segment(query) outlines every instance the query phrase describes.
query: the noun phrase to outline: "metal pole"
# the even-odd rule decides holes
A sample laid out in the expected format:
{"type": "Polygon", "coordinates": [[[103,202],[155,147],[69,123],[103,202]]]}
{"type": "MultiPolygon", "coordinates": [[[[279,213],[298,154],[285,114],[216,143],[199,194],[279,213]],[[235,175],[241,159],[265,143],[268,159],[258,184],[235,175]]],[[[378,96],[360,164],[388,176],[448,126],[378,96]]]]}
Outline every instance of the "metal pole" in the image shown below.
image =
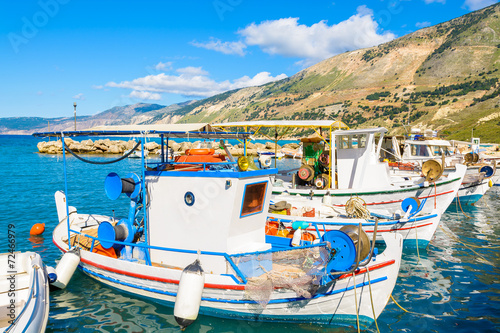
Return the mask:
{"type": "Polygon", "coordinates": [[[75,102],[73,103],[74,109],[74,129],[76,132],[76,111],[77,103],[75,102]]]}

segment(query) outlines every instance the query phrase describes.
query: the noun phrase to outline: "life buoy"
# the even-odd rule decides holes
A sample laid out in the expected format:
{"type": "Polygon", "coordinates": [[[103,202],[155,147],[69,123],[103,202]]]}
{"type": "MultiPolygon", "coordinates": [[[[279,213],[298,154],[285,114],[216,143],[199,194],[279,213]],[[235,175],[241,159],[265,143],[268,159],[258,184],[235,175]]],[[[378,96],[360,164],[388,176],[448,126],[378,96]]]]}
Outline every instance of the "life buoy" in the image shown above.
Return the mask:
{"type": "Polygon", "coordinates": [[[203,148],[199,148],[197,149],[187,149],[185,152],[186,155],[212,155],[216,152],[215,151],[214,149],[203,148]]]}

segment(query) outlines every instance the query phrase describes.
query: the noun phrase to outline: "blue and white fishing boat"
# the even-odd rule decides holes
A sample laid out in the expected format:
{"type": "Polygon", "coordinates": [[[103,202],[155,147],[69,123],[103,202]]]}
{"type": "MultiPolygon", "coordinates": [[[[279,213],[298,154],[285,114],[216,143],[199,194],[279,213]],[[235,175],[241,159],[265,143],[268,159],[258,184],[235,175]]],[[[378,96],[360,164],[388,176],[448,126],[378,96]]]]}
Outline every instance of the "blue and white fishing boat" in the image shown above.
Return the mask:
{"type": "MultiPolygon", "coordinates": [[[[426,204],[427,199],[422,202],[415,198],[408,198],[403,200],[401,209],[404,213],[400,215],[387,216],[368,210],[360,198],[356,197],[351,198],[344,209],[334,207],[330,202],[323,202],[313,201],[300,197],[296,197],[287,202],[290,214],[285,215],[271,211],[268,215],[268,223],[279,223],[287,228],[284,236],[300,225],[303,230],[312,234],[314,238],[319,238],[325,233],[331,230],[339,230],[344,227],[349,227],[361,225],[363,230],[370,236],[376,233],[376,241],[382,241],[385,233],[399,233],[403,238],[405,247],[412,248],[425,248],[432,239],[441,219],[441,214],[437,209],[430,213],[420,213],[426,204]]],[[[277,235],[277,228],[268,228],[268,234],[277,235]]]]}
{"type": "Polygon", "coordinates": [[[360,197],[369,209],[391,215],[401,211],[401,204],[406,198],[414,197],[422,201],[427,199],[428,203],[423,209],[423,213],[433,214],[435,210],[443,214],[455,197],[466,171],[466,167],[458,164],[453,171],[445,175],[440,172],[439,177],[423,176],[420,172],[409,175],[399,175],[390,170],[387,162],[379,160],[384,134],[388,131],[384,128],[374,128],[350,130],[338,130],[338,121],[323,120],[313,121],[277,121],[257,121],[214,124],[221,128],[253,128],[257,129],[266,127],[287,132],[293,128],[316,129],[319,139],[304,143],[302,164],[298,171],[290,175],[277,175],[273,184],[273,201],[290,201],[294,196],[301,196],[322,202],[326,196],[334,207],[343,208],[352,196],[360,197]]]}
{"type": "Polygon", "coordinates": [[[32,252],[13,252],[0,255],[0,273],[1,277],[0,288],[0,332],[17,332],[40,333],[45,331],[49,314],[49,282],[46,268],[39,254],[32,252]]]}
{"type": "MultiPolygon", "coordinates": [[[[182,328],[195,320],[199,313],[219,317],[260,321],[318,323],[327,325],[352,324],[365,327],[373,323],[383,310],[388,301],[397,279],[402,251],[402,237],[397,234],[384,234],[385,250],[379,254],[374,250],[375,242],[360,243],[357,236],[363,230],[359,227],[348,232],[330,231],[313,243],[299,242],[294,246],[266,241],[265,229],[271,189],[270,175],[277,173],[276,169],[257,169],[249,159],[242,157],[236,162],[228,152],[228,159],[208,149],[189,152],[172,162],[164,158],[156,164],[149,160],[146,169],[144,158],[139,172],[121,176],[111,172],[105,179],[103,189],[111,200],[116,199],[123,193],[130,198],[128,217],[117,218],[112,215],[113,206],[110,200],[110,215],[98,215],[70,206],[65,193],[72,193],[69,188],[55,193],[59,222],[53,233],[53,242],[63,253],[78,247],[81,258],[79,267],[84,273],[109,286],[144,298],[174,306],[174,315],[182,328]]],[[[175,125],[165,125],[163,130],[143,127],[135,131],[122,131],[118,129],[56,133],[38,133],[37,136],[118,135],[156,135],[162,137],[238,138],[245,142],[250,133],[217,133],[194,127],[190,130],[178,131],[175,125]]]]}
{"type": "MultiPolygon", "coordinates": [[[[405,175],[408,170],[422,170],[423,164],[432,160],[441,165],[445,174],[453,172],[456,164],[465,164],[467,169],[461,185],[452,203],[458,203],[468,205],[473,204],[479,200],[495,183],[500,178],[500,174],[497,175],[496,160],[485,162],[480,154],[472,151],[466,154],[455,154],[451,142],[444,140],[419,138],[419,140],[399,140],[395,137],[384,138],[382,149],[383,157],[389,159],[389,163],[394,171],[400,175],[405,175]]],[[[463,144],[467,142],[459,142],[463,144]]]]}

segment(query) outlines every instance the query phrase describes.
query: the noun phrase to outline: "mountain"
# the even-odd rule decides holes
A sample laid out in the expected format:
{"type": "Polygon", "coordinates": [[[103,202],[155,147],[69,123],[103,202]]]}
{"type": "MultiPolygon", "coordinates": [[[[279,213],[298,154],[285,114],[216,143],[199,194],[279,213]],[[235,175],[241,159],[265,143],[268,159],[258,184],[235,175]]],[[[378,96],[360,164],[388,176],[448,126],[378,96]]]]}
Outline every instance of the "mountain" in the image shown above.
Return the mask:
{"type": "Polygon", "coordinates": [[[438,25],[426,28],[378,46],[344,53],[325,60],[283,80],[256,87],[247,88],[229,92],[196,102],[173,111],[170,116],[181,116],[180,122],[238,121],[260,119],[341,119],[351,127],[384,126],[395,134],[403,133],[408,125],[434,129],[451,139],[470,140],[471,129],[486,142],[500,142],[499,76],[500,58],[500,5],[497,4],[438,25]]]}
{"type": "MultiPolygon", "coordinates": [[[[156,123],[169,122],[175,122],[180,117],[168,117],[172,112],[191,103],[191,101],[183,103],[166,106],[155,104],[138,103],[133,105],[121,106],[117,106],[92,116],[77,116],[76,125],[76,129],[85,129],[102,125],[114,125],[139,124],[146,123],[161,114],[161,118],[156,123]]],[[[31,134],[35,132],[73,130],[75,126],[75,121],[74,117],[51,118],[31,117],[12,117],[8,118],[0,118],[0,134],[31,134]]]]}
{"type": "MultiPolygon", "coordinates": [[[[139,104],[113,108],[90,117],[78,117],[78,129],[107,124],[137,124],[239,121],[261,119],[341,119],[351,127],[383,126],[389,129],[391,134],[400,134],[415,126],[437,130],[448,139],[470,140],[471,130],[485,142],[500,142],[500,12],[500,3],[440,24],[423,29],[378,46],[344,53],[325,60],[303,70],[288,78],[261,86],[245,88],[227,92],[205,99],[166,107],[154,104],[139,104]]],[[[51,121],[51,130],[73,129],[74,119],[70,117],[54,119],[34,118],[0,118],[0,133],[32,132],[47,129],[47,121],[51,121]]]]}

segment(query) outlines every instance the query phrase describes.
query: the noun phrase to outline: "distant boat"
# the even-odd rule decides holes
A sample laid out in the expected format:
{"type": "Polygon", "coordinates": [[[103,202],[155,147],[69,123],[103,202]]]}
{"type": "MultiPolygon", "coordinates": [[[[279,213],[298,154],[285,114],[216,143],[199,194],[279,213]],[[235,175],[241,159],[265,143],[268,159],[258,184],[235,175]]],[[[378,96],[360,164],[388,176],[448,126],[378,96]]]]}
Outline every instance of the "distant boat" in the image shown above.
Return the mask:
{"type": "Polygon", "coordinates": [[[281,153],[283,153],[285,157],[287,157],[295,159],[302,159],[303,155],[303,151],[302,146],[298,146],[300,147],[297,149],[287,148],[283,148],[281,149],[281,153]]]}
{"type": "MultiPolygon", "coordinates": [[[[137,150],[133,152],[127,157],[130,158],[142,158],[142,152],[138,150],[137,150]]],[[[144,155],[146,158],[149,154],[149,152],[148,150],[144,150],[144,155]]],[[[125,155],[129,154],[131,150],[126,150],[123,155],[125,155]]]]}

